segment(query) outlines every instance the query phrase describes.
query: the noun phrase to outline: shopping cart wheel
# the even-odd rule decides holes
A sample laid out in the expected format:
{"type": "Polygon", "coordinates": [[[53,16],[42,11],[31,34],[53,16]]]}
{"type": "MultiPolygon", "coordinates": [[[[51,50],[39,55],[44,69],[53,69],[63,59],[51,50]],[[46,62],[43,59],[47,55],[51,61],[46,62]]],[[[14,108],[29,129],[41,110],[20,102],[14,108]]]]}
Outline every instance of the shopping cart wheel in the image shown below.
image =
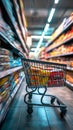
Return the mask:
{"type": "Polygon", "coordinates": [[[64,108],[62,109],[61,107],[61,110],[60,117],[63,118],[65,117],[67,111],[66,107],[64,110],[64,108]]]}
{"type": "Polygon", "coordinates": [[[56,98],[52,96],[50,101],[52,105],[54,103],[55,99],[56,98]]]}
{"type": "Polygon", "coordinates": [[[32,106],[30,105],[28,105],[27,112],[28,114],[32,114],[33,110],[32,106]]]}

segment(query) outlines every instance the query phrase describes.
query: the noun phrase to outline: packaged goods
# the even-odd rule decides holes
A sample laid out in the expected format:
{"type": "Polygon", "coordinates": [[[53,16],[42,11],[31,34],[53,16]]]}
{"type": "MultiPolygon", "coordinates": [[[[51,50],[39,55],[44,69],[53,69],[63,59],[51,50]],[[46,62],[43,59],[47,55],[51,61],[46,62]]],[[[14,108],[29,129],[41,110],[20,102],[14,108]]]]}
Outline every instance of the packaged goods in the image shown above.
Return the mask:
{"type": "Polygon", "coordinates": [[[0,86],[1,86],[6,82],[8,81],[9,77],[8,75],[7,77],[5,77],[1,79],[0,80],[0,86]]]}
{"type": "Polygon", "coordinates": [[[73,72],[67,72],[66,76],[66,80],[73,84],[73,72]]]}
{"type": "Polygon", "coordinates": [[[0,95],[0,103],[6,101],[9,96],[9,90],[7,90],[3,91],[0,95]]]}
{"type": "Polygon", "coordinates": [[[1,48],[0,49],[0,55],[9,55],[10,53],[7,49],[1,48]]]}
{"type": "Polygon", "coordinates": [[[19,79],[16,79],[15,81],[16,85],[19,81],[19,79]]]}
{"type": "Polygon", "coordinates": [[[11,69],[10,68],[10,67],[9,63],[3,63],[1,64],[3,68],[3,70],[11,69]]]}
{"type": "Polygon", "coordinates": [[[3,86],[4,89],[8,88],[10,84],[8,83],[10,82],[6,82],[3,86]]]}
{"type": "Polygon", "coordinates": [[[11,61],[10,60],[9,56],[1,55],[0,56],[0,63],[5,62],[11,61]]]}
{"type": "Polygon", "coordinates": [[[10,85],[8,81],[6,82],[1,86],[0,87],[0,92],[6,89],[9,89],[9,85],[10,85]]]}

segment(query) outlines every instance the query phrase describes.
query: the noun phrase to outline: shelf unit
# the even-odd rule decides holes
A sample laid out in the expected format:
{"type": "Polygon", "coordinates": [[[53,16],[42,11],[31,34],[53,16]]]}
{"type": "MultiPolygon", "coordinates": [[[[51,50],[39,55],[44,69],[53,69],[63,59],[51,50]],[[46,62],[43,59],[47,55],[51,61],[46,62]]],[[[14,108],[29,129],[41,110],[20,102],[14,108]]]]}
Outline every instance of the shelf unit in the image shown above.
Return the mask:
{"type": "Polygon", "coordinates": [[[56,48],[57,48],[62,45],[66,44],[71,41],[73,40],[73,37],[70,37],[70,38],[61,43],[60,43],[54,47],[50,49],[47,49],[46,52],[49,52],[55,49],[56,48]]]}
{"type": "Polygon", "coordinates": [[[24,31],[25,25],[23,28],[22,20],[20,14],[20,10],[19,12],[20,9],[18,4],[16,0],[13,0],[13,3],[14,7],[17,17],[20,28],[21,29],[22,35],[24,39],[25,42],[25,36],[24,38],[25,34],[25,29],[24,31]]]}
{"type": "Polygon", "coordinates": [[[12,101],[15,95],[20,87],[21,84],[24,78],[25,77],[22,77],[19,83],[15,88],[11,95],[7,100],[6,103],[2,109],[0,113],[0,123],[3,121],[8,111],[10,104],[12,101]]]}
{"type": "Polygon", "coordinates": [[[0,39],[2,39],[5,43],[9,44],[7,45],[11,47],[9,48],[11,48],[13,52],[22,57],[24,57],[24,54],[17,48],[15,46],[2,32],[0,32],[0,39]]]}
{"type": "MultiPolygon", "coordinates": [[[[55,32],[53,35],[54,36],[53,40],[47,43],[45,47],[45,54],[44,58],[45,56],[44,60],[49,60],[47,61],[55,63],[59,63],[63,64],[62,63],[67,65],[67,66],[66,70],[68,74],[70,74],[69,72],[73,73],[71,72],[73,72],[73,16],[70,16],[65,23],[65,26],[63,23],[63,27],[61,25],[55,32]],[[59,31],[60,27],[62,27],[61,31],[60,31],[61,32],[56,34],[56,32],[60,32],[59,31]],[[67,51],[68,47],[70,47],[69,50],[68,49],[67,51]],[[70,63],[69,61],[70,59],[70,63]],[[65,36],[67,37],[64,37],[65,36]]],[[[66,84],[70,86],[68,87],[73,89],[73,84],[69,83],[71,82],[66,81],[66,84]]],[[[71,73],[71,75],[68,75],[70,76],[72,75],[73,76],[71,73]]]]}
{"type": "Polygon", "coordinates": [[[2,5],[4,8],[8,17],[8,18],[11,22],[12,28],[13,28],[16,35],[21,44],[23,49],[24,49],[24,53],[25,51],[27,55],[28,54],[28,50],[26,46],[25,42],[22,37],[21,35],[22,34],[18,32],[20,31],[21,32],[18,26],[18,20],[16,23],[16,20],[14,16],[13,15],[12,9],[10,4],[9,0],[1,0],[2,4],[2,5]],[[9,3],[8,4],[8,2],[9,2],[9,3]],[[7,7],[8,6],[10,7],[7,7]],[[11,9],[11,10],[10,11],[10,9],[11,9]]]}
{"type": "Polygon", "coordinates": [[[21,65],[20,67],[16,67],[11,69],[0,72],[0,79],[6,76],[11,74],[12,73],[17,71],[23,68],[21,65]]]}
{"type": "Polygon", "coordinates": [[[23,26],[26,27],[27,27],[27,21],[25,15],[24,9],[23,0],[18,0],[20,8],[20,12],[22,20],[23,26]]]}
{"type": "MultiPolygon", "coordinates": [[[[5,63],[9,65],[10,68],[7,69],[7,68],[2,69],[1,67],[0,72],[0,103],[1,107],[0,108],[0,124],[3,121],[6,115],[12,101],[20,86],[22,82],[25,77],[24,73],[23,72],[22,59],[28,57],[28,52],[29,52],[28,48],[26,44],[25,37],[22,36],[23,32],[25,33],[25,27],[24,27],[23,26],[21,17],[19,18],[18,19],[17,13],[16,6],[14,6],[13,0],[1,0],[0,2],[1,6],[0,4],[1,21],[2,20],[0,24],[0,51],[4,51],[4,53],[0,52],[0,57],[1,55],[4,56],[0,58],[5,58],[4,55],[8,57],[6,58],[10,58],[7,61],[3,59],[2,60],[3,63],[2,64],[0,59],[0,67],[5,63]],[[11,37],[8,37],[8,34],[11,35],[11,37]],[[7,95],[2,95],[2,94],[6,94],[7,95]],[[6,32],[9,31],[8,33],[6,32]],[[24,29],[23,31],[23,27],[24,29]],[[18,45],[20,46],[17,46],[18,45]],[[2,97],[3,96],[5,97],[2,97]]],[[[19,15],[20,17],[20,14],[19,15]]]]}
{"type": "Polygon", "coordinates": [[[54,56],[50,56],[46,59],[52,58],[59,57],[71,56],[73,56],[73,52],[69,52],[71,53],[63,54],[54,56]]]}
{"type": "Polygon", "coordinates": [[[67,70],[73,71],[73,67],[67,67],[67,70]]]}
{"type": "Polygon", "coordinates": [[[67,86],[72,90],[73,90],[73,84],[69,83],[71,82],[66,81],[67,86]]]}
{"type": "Polygon", "coordinates": [[[73,21],[70,21],[70,22],[59,34],[50,42],[46,44],[46,48],[47,47],[51,44],[57,39],[58,39],[58,37],[66,31],[73,25],[73,21]]]}
{"type": "MultiPolygon", "coordinates": [[[[26,30],[26,26],[23,24],[23,20],[20,13],[21,13],[21,9],[19,5],[17,4],[21,2],[16,3],[18,2],[15,0],[13,0],[13,3],[15,10],[18,21],[22,35],[21,39],[23,43],[23,39],[25,43],[25,48],[27,48],[26,52],[28,55],[28,49],[29,49],[26,43],[26,34],[27,36],[26,32],[27,34],[26,30]]],[[[23,15],[24,17],[24,14],[23,15]]]]}

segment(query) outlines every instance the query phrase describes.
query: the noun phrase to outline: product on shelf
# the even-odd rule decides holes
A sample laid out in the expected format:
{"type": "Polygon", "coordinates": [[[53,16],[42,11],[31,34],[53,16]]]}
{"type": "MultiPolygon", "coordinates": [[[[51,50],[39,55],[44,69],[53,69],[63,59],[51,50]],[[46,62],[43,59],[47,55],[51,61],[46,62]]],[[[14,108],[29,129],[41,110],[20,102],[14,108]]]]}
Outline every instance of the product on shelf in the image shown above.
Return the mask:
{"type": "Polygon", "coordinates": [[[10,53],[10,51],[4,48],[0,48],[0,55],[9,55],[10,53]]]}
{"type": "Polygon", "coordinates": [[[9,56],[1,55],[0,56],[0,63],[5,62],[9,62],[10,61],[9,56]]]}
{"type": "Polygon", "coordinates": [[[0,87],[6,82],[8,81],[9,77],[8,75],[7,77],[5,77],[1,79],[0,80],[0,87]]]}
{"type": "MultiPolygon", "coordinates": [[[[59,63],[62,64],[66,64],[67,66],[66,70],[68,71],[66,76],[66,80],[73,84],[73,11],[71,15],[71,16],[63,21],[63,22],[55,32],[53,33],[51,41],[48,43],[47,44],[46,49],[45,47],[45,52],[44,56],[45,54],[45,59],[49,62],[59,63]]],[[[56,81],[53,81],[49,80],[49,83],[51,87],[52,85],[50,84],[55,84],[59,82],[55,80],[56,81]]],[[[40,57],[41,60],[43,56],[43,52],[41,52],[40,57]]],[[[61,82],[59,81],[62,86],[63,81],[61,82]]],[[[73,86],[72,84],[71,86],[73,86]]]]}
{"type": "Polygon", "coordinates": [[[9,95],[9,90],[4,90],[0,95],[0,103],[6,101],[8,99],[9,95]]]}
{"type": "Polygon", "coordinates": [[[64,20],[54,33],[53,33],[51,41],[52,41],[61,33],[72,23],[73,19],[73,13],[71,13],[70,17],[66,19],[64,19],[64,20]]]}
{"type": "Polygon", "coordinates": [[[73,84],[73,72],[69,72],[69,70],[66,75],[66,80],[73,84]]]}
{"type": "Polygon", "coordinates": [[[73,58],[71,58],[70,63],[70,67],[73,67],[73,58]]]}
{"type": "Polygon", "coordinates": [[[51,56],[57,56],[61,54],[63,54],[72,53],[73,51],[73,43],[69,45],[62,45],[59,47],[55,49],[48,54],[51,56]]]}
{"type": "MultiPolygon", "coordinates": [[[[22,64],[22,63],[20,58],[15,59],[15,58],[12,53],[8,50],[4,48],[0,48],[0,71],[1,71],[13,68],[14,67],[21,66],[22,64]]],[[[2,41],[2,43],[3,43],[3,42],[2,41]]]]}
{"type": "MultiPolygon", "coordinates": [[[[23,31],[24,30],[25,32],[25,28],[22,28],[23,30],[20,30],[20,27],[16,16],[16,12],[14,8],[14,5],[13,0],[12,1],[8,0],[1,0],[0,13],[0,75],[1,73],[0,80],[0,124],[3,119],[4,119],[7,112],[10,104],[12,100],[18,89],[19,88],[24,76],[22,78],[22,70],[21,70],[22,66],[21,57],[19,56],[23,55],[24,57],[24,53],[26,53],[25,58],[27,54],[28,56],[28,50],[26,46],[25,45],[25,41],[22,36],[23,31]],[[19,67],[20,65],[21,67],[19,67]],[[13,68],[14,67],[16,68],[13,68]]],[[[20,3],[16,0],[15,0],[18,4],[20,3]]],[[[17,6],[16,6],[17,8],[19,7],[17,6]]],[[[19,12],[20,14],[20,9],[19,12]]],[[[21,18],[20,20],[22,20],[21,18]]]]}
{"type": "Polygon", "coordinates": [[[9,76],[6,77],[1,79],[0,80],[0,103],[6,101],[9,96],[9,90],[10,92],[9,87],[8,79],[9,81],[9,76]]]}
{"type": "MultiPolygon", "coordinates": [[[[14,89],[20,80],[20,77],[21,71],[16,71],[18,72],[15,72],[12,74],[1,79],[0,80],[0,103],[7,101],[8,98],[12,93],[14,89]]],[[[22,77],[22,76],[21,75],[21,77],[22,77]]]]}
{"type": "Polygon", "coordinates": [[[69,40],[73,38],[73,27],[71,27],[71,29],[65,33],[63,34],[57,39],[49,46],[46,48],[46,51],[48,51],[53,48],[65,42],[69,39],[69,40]]]}
{"type": "MultiPolygon", "coordinates": [[[[12,32],[12,28],[4,21],[2,14],[2,10],[0,8],[0,29],[1,33],[5,36],[3,37],[7,37],[5,38],[8,39],[11,44],[13,44],[13,46],[15,46],[22,54],[24,51],[23,47],[24,47],[26,51],[28,51],[25,45],[25,42],[23,39],[22,34],[19,28],[18,24],[13,16],[13,14],[11,12],[12,10],[9,11],[9,14],[12,21],[15,21],[13,22],[12,22],[14,27],[16,31],[17,32],[15,32],[18,37],[20,40],[18,41],[17,37],[15,40],[15,35],[13,31],[12,32]],[[11,16],[12,14],[12,18],[11,16]],[[11,15],[10,16],[10,14],[11,14],[11,15]],[[20,43],[20,41],[21,41],[21,42],[20,43]],[[23,44],[24,44],[24,45],[23,45],[23,44]]],[[[9,6],[11,8],[10,2],[8,5],[7,1],[5,1],[7,6],[9,6]]],[[[9,1],[8,0],[8,2],[9,2],[9,1]]]]}

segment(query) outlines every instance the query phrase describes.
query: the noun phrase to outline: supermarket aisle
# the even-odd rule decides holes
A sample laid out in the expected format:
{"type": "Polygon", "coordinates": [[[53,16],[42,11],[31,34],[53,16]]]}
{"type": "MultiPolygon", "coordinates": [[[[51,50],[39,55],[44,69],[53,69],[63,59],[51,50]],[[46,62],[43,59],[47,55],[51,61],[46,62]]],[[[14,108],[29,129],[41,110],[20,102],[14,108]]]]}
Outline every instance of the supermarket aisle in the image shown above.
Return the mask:
{"type": "MultiPolygon", "coordinates": [[[[52,94],[57,94],[61,99],[62,101],[63,99],[64,103],[66,103],[68,107],[68,111],[65,119],[61,120],[57,110],[53,108],[39,107],[34,107],[34,110],[32,115],[30,116],[27,114],[26,109],[27,109],[26,105],[23,100],[24,99],[25,89],[25,81],[24,81],[21,86],[21,87],[14,100],[13,103],[12,103],[10,108],[3,125],[1,126],[1,130],[35,130],[33,129],[38,130],[73,130],[73,110],[72,112],[73,108],[73,92],[67,88],[50,88],[49,87],[48,92],[52,94]]],[[[37,99],[35,96],[35,101],[38,100],[39,96],[37,99]]],[[[45,99],[45,100],[49,100],[47,99],[49,98],[45,99]]]]}

